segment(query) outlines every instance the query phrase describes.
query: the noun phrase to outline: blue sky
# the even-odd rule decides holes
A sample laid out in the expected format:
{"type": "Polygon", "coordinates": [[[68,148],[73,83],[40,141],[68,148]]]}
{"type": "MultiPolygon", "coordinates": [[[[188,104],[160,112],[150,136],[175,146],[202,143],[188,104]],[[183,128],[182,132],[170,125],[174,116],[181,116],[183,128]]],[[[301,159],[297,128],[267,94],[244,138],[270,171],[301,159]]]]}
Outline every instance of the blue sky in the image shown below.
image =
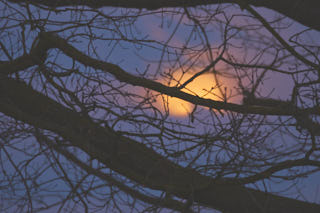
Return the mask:
{"type": "MultiPolygon", "coordinates": [[[[175,9],[178,15],[172,15],[169,8],[167,13],[158,13],[146,15],[150,12],[142,11],[144,17],[136,19],[132,18],[132,27],[128,20],[123,22],[110,20],[96,20],[98,24],[90,26],[84,25],[79,28],[66,30],[62,32],[57,32],[60,36],[67,37],[72,34],[76,36],[77,42],[73,44],[76,48],[101,60],[116,64],[126,71],[135,75],[145,74],[145,77],[164,83],[170,82],[170,74],[185,68],[184,72],[201,69],[210,63],[211,57],[215,57],[222,52],[223,24],[210,25],[206,26],[207,38],[213,51],[200,51],[204,46],[202,42],[206,39],[199,28],[195,29],[187,15],[181,15],[184,9],[175,9]],[[84,33],[91,33],[90,30],[104,38],[90,43],[84,33]],[[144,39],[149,41],[139,43],[136,39],[144,39]],[[98,28],[100,23],[109,30],[98,28]],[[123,42],[121,35],[128,40],[123,42]],[[184,47],[188,41],[188,49],[184,47]],[[191,58],[187,53],[194,54],[191,58]],[[195,50],[201,52],[196,55],[195,50]]],[[[164,127],[192,133],[212,133],[217,130],[213,126],[219,118],[221,123],[227,123],[234,115],[223,112],[211,111],[202,107],[197,108],[197,120],[193,124],[190,112],[179,116],[172,113],[167,116],[160,104],[155,102],[152,106],[157,107],[159,111],[155,113],[155,123],[160,124],[160,119],[165,117],[167,122],[164,127]],[[181,125],[173,127],[169,125],[173,123],[181,125]]],[[[256,61],[271,62],[274,49],[270,43],[270,52],[261,53],[261,58],[255,58],[258,50],[248,49],[250,45],[256,44],[254,35],[250,35],[251,31],[247,34],[243,32],[236,33],[236,29],[230,29],[230,35],[236,35],[229,38],[235,46],[228,46],[228,54],[222,55],[234,59],[254,62],[256,61]],[[243,46],[243,41],[247,42],[247,46],[243,46]],[[253,41],[245,40],[252,37],[253,41]]],[[[142,111],[136,107],[143,97],[151,94],[141,88],[130,86],[121,87],[123,94],[106,95],[104,101],[117,101],[119,106],[113,105],[114,112],[128,116],[138,115],[142,111]]],[[[269,71],[263,84],[258,90],[263,97],[271,93],[271,97],[286,100],[290,95],[293,84],[292,80],[285,75],[269,71]]],[[[297,184],[297,188],[292,188],[283,195],[294,197],[301,191],[304,197],[297,197],[300,199],[319,203],[319,183],[320,173],[315,173],[297,184]]],[[[215,68],[220,73],[219,78],[222,83],[221,89],[227,88],[227,93],[234,98],[229,101],[236,103],[241,103],[241,93],[238,83],[228,80],[224,73],[235,74],[225,63],[218,63],[215,68]]],[[[95,13],[85,13],[81,18],[78,12],[66,12],[56,13],[44,11],[31,7],[35,18],[47,17],[51,20],[64,22],[72,13],[74,21],[94,17],[95,13]]],[[[70,58],[62,54],[56,59],[57,49],[50,52],[49,59],[57,64],[52,67],[75,68],[87,75],[94,71],[78,63],[73,63],[70,58]]],[[[235,26],[248,27],[247,19],[252,22],[251,17],[237,17],[243,12],[236,7],[226,6],[224,10],[229,16],[232,12],[235,16],[231,20],[231,24],[235,26]]],[[[270,143],[274,143],[276,147],[288,145],[292,149],[292,143],[297,143],[287,134],[282,135],[278,132],[270,136],[270,143]]],[[[125,119],[121,121],[110,119],[108,125],[114,125],[116,130],[123,131],[130,133],[137,131],[135,124],[125,119]]],[[[296,32],[302,31],[305,27],[286,18],[284,21],[290,28],[278,31],[286,39],[296,32]]],[[[126,10],[110,8],[104,8],[99,10],[106,15],[116,17],[120,15],[134,15],[136,11],[126,13],[126,10]]],[[[319,32],[311,31],[304,34],[301,38],[304,42],[319,44],[319,32]]],[[[204,164],[209,159],[210,164],[214,164],[217,151],[213,147],[211,157],[209,151],[198,159],[196,165],[204,164]]],[[[270,10],[264,9],[257,9],[268,20],[275,20],[279,15],[270,10]]],[[[286,188],[286,184],[267,181],[267,186],[276,191],[280,191],[286,188]]],[[[46,30],[54,30],[59,31],[70,24],[52,25],[49,21],[46,25],[46,30]]],[[[49,169],[39,180],[44,181],[55,177],[55,170],[49,169]]],[[[105,79],[114,82],[101,88],[112,90],[112,85],[122,85],[113,79],[109,73],[105,79]]],[[[31,46],[33,40],[37,35],[35,31],[31,32],[27,28],[28,34],[27,45],[31,46]]],[[[13,27],[11,39],[17,39],[21,32],[19,27],[13,27]]],[[[26,157],[15,150],[10,150],[18,162],[26,157]]],[[[254,70],[251,75],[244,78],[243,82],[246,86],[250,85],[250,79],[258,70],[254,70]]],[[[193,145],[186,143],[185,144],[173,145],[169,148],[181,149],[193,145]]],[[[278,66],[282,69],[288,70],[298,64],[291,63],[278,66]]],[[[27,141],[37,146],[32,138],[25,138],[18,147],[23,146],[27,141]]],[[[152,138],[148,145],[153,148],[158,146],[156,139],[152,138]]],[[[70,169],[70,178],[76,178],[78,170],[70,169]]],[[[201,16],[205,11],[190,9],[189,13],[197,13],[201,16]]],[[[153,133],[158,131],[158,127],[149,127],[145,130],[153,133]]],[[[71,85],[74,79],[70,79],[66,82],[69,89],[76,89],[71,85]]],[[[60,186],[58,180],[55,189],[61,189],[65,187],[63,182],[60,186]]],[[[216,16],[221,22],[225,22],[223,14],[216,16]]],[[[3,41],[7,46],[11,44],[8,36],[3,41]]],[[[21,22],[24,18],[18,15],[22,20],[11,21],[12,25],[21,22]]],[[[88,159],[84,154],[78,153],[84,161],[88,159]]],[[[45,157],[41,157],[33,163],[38,164],[45,157]]],[[[269,34],[261,29],[260,34],[265,34],[267,39],[269,34]]],[[[101,112],[97,112],[92,116],[99,118],[101,112]]],[[[171,143],[174,139],[168,136],[169,140],[163,143],[171,143]]],[[[190,156],[195,156],[197,152],[189,152],[190,156]]],[[[30,77],[30,72],[25,72],[25,77],[30,77]]],[[[181,164],[187,165],[188,161],[180,161],[181,164]]],[[[22,55],[21,49],[14,55],[22,55]]],[[[258,182],[258,186],[262,190],[263,184],[258,182]]],[[[32,83],[35,87],[40,78],[32,83]]],[[[1,60],[7,60],[2,53],[1,60]]],[[[21,14],[27,14],[25,10],[21,10],[21,14]]],[[[7,171],[14,171],[11,166],[7,171]]],[[[212,76],[206,80],[213,81],[212,76]]],[[[63,156],[60,161],[65,163],[63,156]]],[[[222,159],[225,153],[220,153],[222,159]]],[[[143,142],[141,138],[135,137],[143,142]]],[[[56,199],[49,197],[52,201],[56,199]]],[[[291,131],[296,131],[293,127],[291,131]]],[[[68,164],[63,165],[68,168],[68,164]]],[[[51,212],[55,210],[47,210],[51,212]]]]}

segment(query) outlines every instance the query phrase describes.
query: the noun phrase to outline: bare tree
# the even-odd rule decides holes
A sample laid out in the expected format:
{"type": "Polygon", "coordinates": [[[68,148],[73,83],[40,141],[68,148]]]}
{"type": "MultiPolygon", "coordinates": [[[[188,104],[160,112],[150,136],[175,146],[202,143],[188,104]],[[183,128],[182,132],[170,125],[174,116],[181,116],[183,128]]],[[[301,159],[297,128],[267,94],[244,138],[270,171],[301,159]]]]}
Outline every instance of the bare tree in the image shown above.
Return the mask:
{"type": "Polygon", "coordinates": [[[144,0],[122,1],[64,0],[52,1],[32,0],[26,1],[2,0],[0,4],[0,69],[0,208],[1,212],[203,212],[214,210],[224,212],[320,212],[319,197],[307,195],[311,191],[303,191],[303,184],[312,184],[308,176],[319,175],[320,163],[319,147],[320,125],[319,120],[320,112],[319,99],[320,85],[319,38],[318,4],[316,0],[302,1],[233,0],[227,1],[208,0],[204,2],[183,0],[154,2],[144,0]]]}

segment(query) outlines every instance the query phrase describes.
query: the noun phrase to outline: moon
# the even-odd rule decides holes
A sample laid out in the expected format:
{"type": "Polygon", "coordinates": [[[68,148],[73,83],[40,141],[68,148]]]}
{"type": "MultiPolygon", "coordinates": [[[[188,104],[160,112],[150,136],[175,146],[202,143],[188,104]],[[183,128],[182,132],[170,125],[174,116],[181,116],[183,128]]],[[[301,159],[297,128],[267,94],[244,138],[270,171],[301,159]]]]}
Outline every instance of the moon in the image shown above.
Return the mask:
{"type": "MultiPolygon", "coordinates": [[[[221,93],[218,85],[213,74],[208,72],[207,74],[203,74],[199,76],[187,85],[182,91],[193,95],[208,99],[217,100],[223,100],[223,97],[221,93]]],[[[169,112],[169,115],[177,117],[184,117],[189,115],[192,111],[194,106],[193,104],[178,98],[172,97],[165,95],[160,95],[157,99],[157,104],[159,108],[160,108],[162,112],[169,112]]],[[[191,72],[193,73],[188,72],[184,73],[178,70],[171,75],[170,79],[161,79],[160,82],[170,87],[175,86],[179,87],[180,86],[194,75],[197,72],[191,72]]]]}

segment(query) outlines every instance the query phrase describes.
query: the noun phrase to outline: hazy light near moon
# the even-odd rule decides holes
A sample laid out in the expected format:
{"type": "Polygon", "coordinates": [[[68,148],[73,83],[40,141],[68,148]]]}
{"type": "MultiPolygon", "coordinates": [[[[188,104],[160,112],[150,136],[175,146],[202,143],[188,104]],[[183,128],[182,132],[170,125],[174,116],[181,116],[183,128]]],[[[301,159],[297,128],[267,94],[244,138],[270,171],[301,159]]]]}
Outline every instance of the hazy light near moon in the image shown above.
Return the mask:
{"type": "MultiPolygon", "coordinates": [[[[182,91],[190,94],[204,98],[215,100],[222,100],[222,96],[215,79],[214,74],[210,73],[199,76],[187,85],[182,91]]],[[[172,97],[165,95],[160,95],[157,100],[157,104],[163,112],[168,111],[171,116],[182,117],[187,116],[193,111],[194,105],[188,102],[178,98],[172,97]]],[[[193,76],[196,72],[189,73],[191,72],[182,73],[181,71],[177,71],[173,73],[171,80],[165,79],[161,79],[160,82],[166,85],[171,86],[175,86],[179,87],[181,85],[193,76]]]]}

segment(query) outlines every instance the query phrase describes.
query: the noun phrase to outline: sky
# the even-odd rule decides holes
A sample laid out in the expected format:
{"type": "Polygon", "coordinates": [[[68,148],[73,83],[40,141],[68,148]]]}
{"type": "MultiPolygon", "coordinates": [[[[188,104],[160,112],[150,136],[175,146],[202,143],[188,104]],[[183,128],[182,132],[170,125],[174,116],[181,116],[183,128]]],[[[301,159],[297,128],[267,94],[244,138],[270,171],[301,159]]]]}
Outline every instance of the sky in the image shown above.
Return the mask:
{"type": "MultiPolygon", "coordinates": [[[[118,27],[110,20],[110,32],[94,29],[97,34],[103,33],[106,38],[121,34],[133,39],[145,38],[156,41],[162,41],[168,44],[165,48],[152,42],[149,47],[130,42],[101,41],[94,44],[95,50],[101,60],[109,61],[118,65],[127,72],[137,75],[145,72],[147,77],[154,80],[170,86],[181,85],[177,81],[184,82],[197,72],[201,70],[214,58],[222,52],[221,44],[221,25],[208,26],[208,39],[212,48],[212,52],[205,52],[192,58],[187,57],[188,49],[182,50],[187,41],[190,48],[198,49],[201,43],[206,38],[194,32],[195,30],[186,16],[169,16],[163,19],[160,14],[142,17],[135,21],[135,28],[118,27]],[[182,52],[175,53],[171,47],[179,47],[182,52]],[[111,31],[119,31],[113,35],[111,31]]],[[[226,91],[229,102],[241,104],[242,100],[238,83],[224,75],[216,75],[211,72],[198,78],[186,86],[183,90],[188,93],[214,100],[224,100],[221,91],[226,91]]],[[[168,113],[168,120],[183,124],[192,124],[190,114],[195,106],[179,99],[157,94],[151,90],[152,95],[158,95],[153,105],[164,114],[168,113]]],[[[263,85],[259,90],[262,96],[269,94],[274,98],[286,100],[294,83],[283,74],[270,73],[263,85]]],[[[313,174],[303,182],[299,182],[298,187],[303,193],[305,197],[301,199],[320,203],[319,196],[319,182],[320,174],[313,174]]],[[[232,53],[234,57],[254,60],[255,51],[244,53],[245,48],[236,48],[242,45],[236,38],[229,38],[234,39],[235,47],[229,47],[229,54],[232,53]]],[[[306,29],[301,25],[288,19],[284,20],[290,25],[289,30],[282,30],[281,35],[287,38],[293,33],[306,29]]],[[[239,26],[246,26],[245,18],[240,20],[236,15],[242,12],[235,7],[226,7],[224,11],[234,13],[235,17],[230,23],[239,26]]],[[[49,16],[53,19],[62,21],[69,17],[69,12],[55,14],[42,11],[38,14],[43,17],[49,16]]],[[[141,87],[126,86],[124,90],[143,96],[150,94],[141,87]]],[[[76,47],[86,52],[94,53],[92,49],[88,49],[87,38],[79,36],[80,41],[76,47]]],[[[280,15],[268,9],[256,9],[265,17],[271,20],[280,15]]],[[[319,44],[319,33],[314,31],[307,34],[304,38],[319,44]]],[[[231,72],[226,64],[219,62],[214,68],[218,73],[231,72]]],[[[67,57],[56,58],[56,63],[68,67],[73,65],[67,57]]],[[[196,107],[200,118],[207,119],[208,111],[203,107],[196,107]]],[[[104,8],[100,10],[110,15],[120,14],[121,10],[104,8]]],[[[204,125],[200,125],[192,128],[186,127],[186,131],[200,132],[204,131],[204,125]]],[[[270,184],[276,192],[284,189],[288,185],[274,183],[270,184]]],[[[272,50],[262,55],[264,62],[272,61],[272,50]]],[[[281,141],[290,140],[287,136],[281,139],[279,135],[274,135],[273,139],[281,141]]],[[[129,129],[132,127],[120,122],[118,129],[129,129]]],[[[44,181],[49,176],[54,175],[54,171],[50,170],[42,177],[44,181]]],[[[293,192],[299,191],[294,188],[288,192],[287,196],[297,196],[293,192]]],[[[58,30],[61,26],[51,26],[49,30],[58,30]]],[[[88,27],[73,31],[80,34],[88,27]]],[[[81,69],[89,72],[91,71],[78,64],[76,65],[81,69]]],[[[221,115],[222,120],[227,118],[223,117],[224,112],[214,112],[221,115]]],[[[119,100],[119,104],[125,104],[125,100],[119,100]]],[[[250,84],[249,78],[242,83],[250,84]]],[[[36,34],[30,37],[29,45],[36,34]]],[[[258,183],[258,187],[262,187],[262,183],[258,183]]],[[[222,15],[217,17],[222,19],[222,15]]]]}

